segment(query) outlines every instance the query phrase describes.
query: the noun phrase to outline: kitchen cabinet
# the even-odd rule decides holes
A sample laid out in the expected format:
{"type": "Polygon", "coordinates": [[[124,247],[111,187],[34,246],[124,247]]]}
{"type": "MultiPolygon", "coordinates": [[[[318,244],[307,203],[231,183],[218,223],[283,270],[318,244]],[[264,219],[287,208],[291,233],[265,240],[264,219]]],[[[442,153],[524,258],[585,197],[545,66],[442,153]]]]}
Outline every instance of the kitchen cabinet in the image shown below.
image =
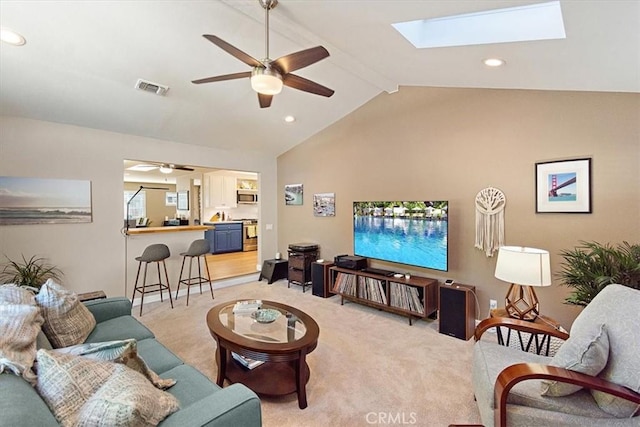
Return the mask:
{"type": "Polygon", "coordinates": [[[204,206],[207,208],[218,208],[220,207],[233,208],[237,207],[236,192],[236,177],[218,173],[209,173],[204,175],[204,206]]]}
{"type": "Polygon", "coordinates": [[[242,223],[222,223],[213,225],[214,229],[205,232],[205,238],[210,242],[211,253],[217,254],[231,252],[239,252],[243,250],[242,223]]]}

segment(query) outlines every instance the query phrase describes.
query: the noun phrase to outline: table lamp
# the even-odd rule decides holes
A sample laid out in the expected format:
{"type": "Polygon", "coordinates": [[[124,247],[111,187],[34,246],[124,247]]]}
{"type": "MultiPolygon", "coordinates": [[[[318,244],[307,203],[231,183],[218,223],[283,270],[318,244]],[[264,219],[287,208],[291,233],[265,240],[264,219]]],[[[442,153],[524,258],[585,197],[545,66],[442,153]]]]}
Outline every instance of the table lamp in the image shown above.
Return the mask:
{"type": "Polygon", "coordinates": [[[505,299],[505,307],[508,314],[512,317],[524,320],[534,320],[539,314],[539,303],[533,287],[551,286],[550,260],[549,252],[541,249],[513,246],[503,246],[499,248],[495,272],[495,277],[511,284],[505,299]]]}

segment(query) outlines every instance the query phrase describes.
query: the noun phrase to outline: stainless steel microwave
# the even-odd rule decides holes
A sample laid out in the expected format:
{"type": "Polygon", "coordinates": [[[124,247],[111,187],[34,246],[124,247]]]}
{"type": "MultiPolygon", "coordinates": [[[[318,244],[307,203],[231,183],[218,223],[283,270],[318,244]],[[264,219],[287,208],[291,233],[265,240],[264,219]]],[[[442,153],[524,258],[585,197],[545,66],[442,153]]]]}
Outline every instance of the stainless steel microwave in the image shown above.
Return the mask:
{"type": "Polygon", "coordinates": [[[237,193],[237,203],[240,204],[254,204],[258,203],[258,196],[257,191],[253,190],[238,190],[237,193]]]}

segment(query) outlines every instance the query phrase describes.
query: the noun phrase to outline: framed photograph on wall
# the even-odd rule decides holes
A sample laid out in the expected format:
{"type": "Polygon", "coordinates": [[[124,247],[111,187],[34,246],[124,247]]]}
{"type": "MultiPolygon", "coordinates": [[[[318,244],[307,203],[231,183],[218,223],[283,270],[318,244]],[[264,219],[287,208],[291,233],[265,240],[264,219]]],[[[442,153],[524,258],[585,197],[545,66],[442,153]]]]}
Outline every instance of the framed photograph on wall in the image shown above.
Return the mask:
{"type": "Polygon", "coordinates": [[[0,208],[0,225],[58,224],[83,223],[92,223],[91,180],[54,179],[29,177],[0,176],[0,194],[2,194],[2,200],[0,208]]]}
{"type": "Polygon", "coordinates": [[[165,206],[176,206],[177,204],[177,193],[175,192],[166,192],[165,195],[165,206]]]}
{"type": "Polygon", "coordinates": [[[303,205],[303,184],[291,184],[289,185],[285,185],[285,205],[303,205]]]}
{"type": "Polygon", "coordinates": [[[591,213],[592,208],[591,197],[591,158],[577,159],[535,163],[536,183],[536,213],[591,213]]]}
{"type": "Polygon", "coordinates": [[[313,195],[313,202],[314,216],[323,217],[331,217],[335,216],[335,193],[319,193],[313,195]]]}
{"type": "Polygon", "coordinates": [[[178,191],[177,194],[177,209],[180,210],[188,210],[189,208],[189,192],[188,190],[184,190],[182,191],[178,191]]]}

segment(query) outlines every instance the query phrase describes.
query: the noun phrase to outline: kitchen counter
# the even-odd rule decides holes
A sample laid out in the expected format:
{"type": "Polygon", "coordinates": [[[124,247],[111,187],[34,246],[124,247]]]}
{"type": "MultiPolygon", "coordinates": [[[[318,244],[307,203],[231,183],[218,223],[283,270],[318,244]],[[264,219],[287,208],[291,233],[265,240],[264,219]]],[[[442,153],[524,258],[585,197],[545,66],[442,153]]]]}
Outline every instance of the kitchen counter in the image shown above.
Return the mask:
{"type": "Polygon", "coordinates": [[[129,235],[134,235],[156,233],[178,232],[197,231],[205,231],[213,228],[209,225],[195,225],[193,226],[174,226],[152,227],[131,228],[127,231],[129,235]]]}
{"type": "Polygon", "coordinates": [[[243,223],[243,220],[232,220],[226,221],[227,220],[223,221],[207,222],[202,223],[204,224],[202,225],[206,225],[210,226],[220,224],[226,224],[243,223]]]}

